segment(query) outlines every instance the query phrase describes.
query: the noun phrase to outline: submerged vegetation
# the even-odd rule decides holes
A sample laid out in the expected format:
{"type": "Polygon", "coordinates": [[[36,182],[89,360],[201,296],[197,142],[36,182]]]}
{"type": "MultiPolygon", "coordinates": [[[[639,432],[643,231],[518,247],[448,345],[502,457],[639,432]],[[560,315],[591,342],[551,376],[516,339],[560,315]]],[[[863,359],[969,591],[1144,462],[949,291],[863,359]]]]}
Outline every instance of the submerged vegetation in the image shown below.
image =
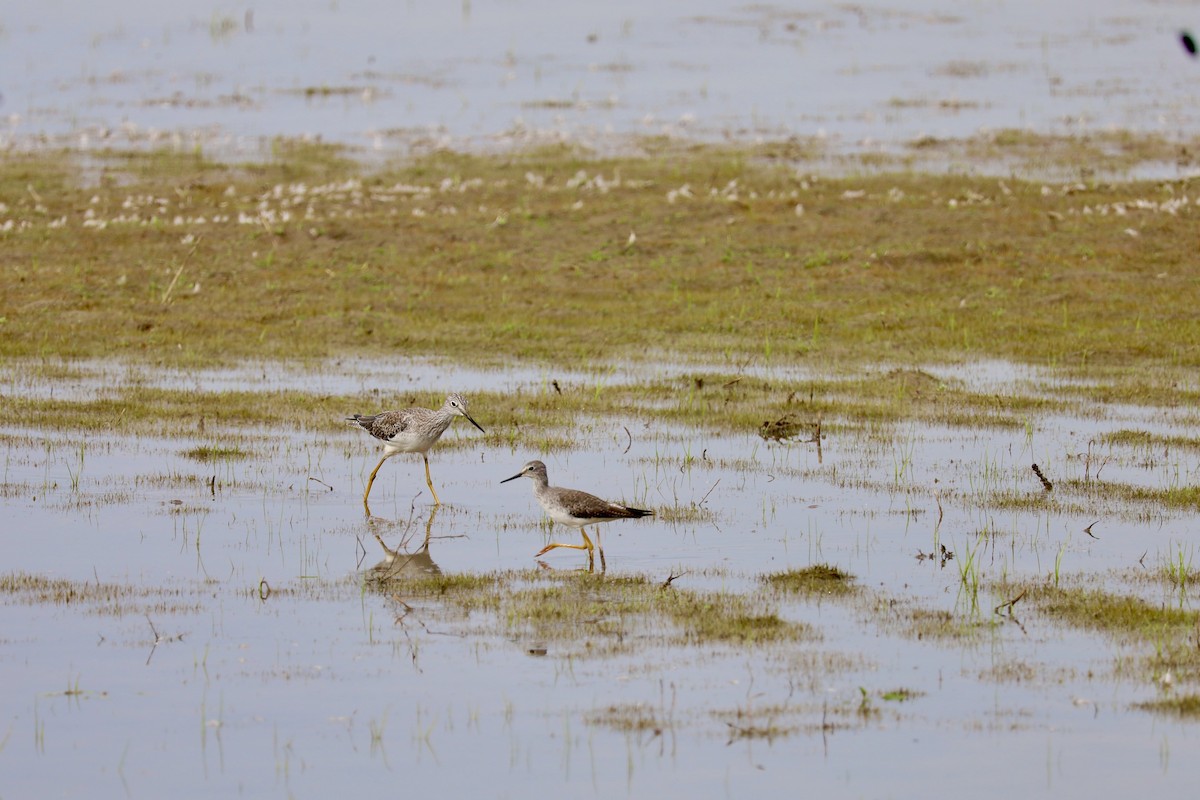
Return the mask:
{"type": "Polygon", "coordinates": [[[165,615],[196,612],[201,608],[201,602],[193,587],[184,588],[146,587],[120,583],[83,582],[52,578],[21,572],[0,573],[0,603],[51,604],[85,610],[89,614],[118,616],[156,613],[165,615]]]}
{"type": "Polygon", "coordinates": [[[764,597],[751,594],[678,588],[640,575],[614,575],[539,571],[484,574],[390,574],[369,576],[370,585],[411,607],[429,598],[464,615],[488,611],[506,635],[517,635],[568,649],[582,643],[591,655],[626,650],[636,642],[643,648],[654,630],[660,632],[662,643],[760,645],[805,639],[816,635],[807,625],[783,620],[764,597]],[[597,638],[608,641],[602,649],[596,642],[597,638]]]}
{"type": "Polygon", "coordinates": [[[1135,704],[1134,707],[1157,714],[1170,715],[1193,720],[1200,719],[1200,695],[1188,693],[1180,696],[1159,698],[1154,700],[1135,704]]]}

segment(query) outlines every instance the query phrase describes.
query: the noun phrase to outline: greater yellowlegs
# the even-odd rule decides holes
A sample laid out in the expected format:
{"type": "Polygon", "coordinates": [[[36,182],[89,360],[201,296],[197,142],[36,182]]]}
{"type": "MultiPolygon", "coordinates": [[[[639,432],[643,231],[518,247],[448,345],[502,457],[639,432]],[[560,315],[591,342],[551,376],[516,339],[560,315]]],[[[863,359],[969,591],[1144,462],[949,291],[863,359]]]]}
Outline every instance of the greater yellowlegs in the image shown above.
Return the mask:
{"type": "Polygon", "coordinates": [[[507,482],[522,477],[530,477],[534,482],[533,493],[546,514],[554,521],[580,530],[584,544],[550,543],[537,553],[536,557],[558,547],[586,550],[591,562],[594,549],[599,550],[603,566],[604,558],[598,527],[595,531],[596,545],[588,536],[584,527],[620,519],[638,518],[653,514],[653,512],[607,501],[583,491],[549,485],[546,466],[542,461],[534,460],[525,464],[519,473],[502,481],[507,482]]]}
{"type": "Polygon", "coordinates": [[[347,421],[354,423],[385,443],[385,453],[369,477],[363,497],[364,506],[369,512],[368,499],[373,483],[380,468],[387,459],[399,453],[420,453],[424,461],[427,482],[436,506],[441,504],[432,483],[427,453],[458,415],[464,417],[483,433],[483,428],[469,415],[466,400],[459,393],[451,393],[440,408],[436,410],[419,407],[383,412],[372,416],[356,415],[348,417],[347,421]]]}

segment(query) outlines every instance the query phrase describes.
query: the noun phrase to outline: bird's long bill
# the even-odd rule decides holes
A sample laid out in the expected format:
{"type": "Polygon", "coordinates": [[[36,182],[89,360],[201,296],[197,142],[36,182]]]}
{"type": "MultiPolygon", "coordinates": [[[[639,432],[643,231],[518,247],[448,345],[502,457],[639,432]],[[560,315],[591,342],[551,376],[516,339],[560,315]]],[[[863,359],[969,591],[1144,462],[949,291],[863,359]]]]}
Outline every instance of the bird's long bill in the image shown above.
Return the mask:
{"type": "Polygon", "coordinates": [[[508,482],[524,476],[524,472],[523,471],[499,482],[502,483],[508,482]]]}
{"type": "Polygon", "coordinates": [[[487,432],[467,413],[463,412],[463,416],[469,421],[478,429],[483,433],[487,432]]]}

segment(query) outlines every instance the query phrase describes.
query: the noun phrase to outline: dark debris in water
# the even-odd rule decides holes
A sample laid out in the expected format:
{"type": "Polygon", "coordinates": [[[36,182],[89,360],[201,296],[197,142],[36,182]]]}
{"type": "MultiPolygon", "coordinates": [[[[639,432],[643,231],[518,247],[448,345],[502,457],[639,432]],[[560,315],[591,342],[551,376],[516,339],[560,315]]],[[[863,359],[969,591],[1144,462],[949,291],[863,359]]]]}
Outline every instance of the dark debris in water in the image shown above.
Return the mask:
{"type": "Polygon", "coordinates": [[[918,562],[938,560],[940,562],[940,566],[944,568],[947,562],[954,559],[954,552],[950,550],[943,544],[939,544],[940,553],[933,551],[926,553],[919,550],[916,556],[918,562]]]}
{"type": "Polygon", "coordinates": [[[1195,40],[1189,31],[1183,30],[1180,34],[1180,41],[1185,50],[1191,57],[1195,58],[1197,55],[1197,46],[1195,40]]]}
{"type": "Polygon", "coordinates": [[[795,440],[802,435],[808,435],[804,442],[815,442],[820,440],[820,422],[809,422],[800,420],[795,414],[789,412],[778,419],[764,421],[760,427],[759,434],[766,441],[790,441],[795,440]]]}

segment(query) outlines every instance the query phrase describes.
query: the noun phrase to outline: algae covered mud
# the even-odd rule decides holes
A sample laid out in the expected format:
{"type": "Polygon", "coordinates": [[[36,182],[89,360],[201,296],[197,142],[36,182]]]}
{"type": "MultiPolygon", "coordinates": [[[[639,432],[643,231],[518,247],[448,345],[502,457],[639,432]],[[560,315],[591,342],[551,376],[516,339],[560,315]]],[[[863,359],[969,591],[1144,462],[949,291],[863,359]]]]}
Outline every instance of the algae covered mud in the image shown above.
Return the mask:
{"type": "Polygon", "coordinates": [[[1200,497],[1194,66],[1178,39],[1187,8],[1113,1],[1080,14],[1029,3],[930,3],[916,9],[695,6],[684,14],[600,3],[568,18],[527,2],[381,10],[370,3],[248,9],[39,6],[6,11],[0,80],[6,128],[0,165],[0,436],[4,457],[0,543],[0,794],[81,797],[386,794],[668,796],[908,796],[970,792],[974,796],[1190,795],[1196,785],[1200,660],[1195,533],[1200,497]],[[509,477],[532,458],[545,462],[555,482],[655,512],[602,529],[605,561],[543,546],[569,539],[509,477]],[[460,422],[430,450],[436,509],[418,456],[399,455],[381,466],[364,515],[363,490],[380,453],[346,416],[440,402],[461,391],[484,433],[460,422]],[[22,47],[76,58],[11,60],[22,47]]]}

